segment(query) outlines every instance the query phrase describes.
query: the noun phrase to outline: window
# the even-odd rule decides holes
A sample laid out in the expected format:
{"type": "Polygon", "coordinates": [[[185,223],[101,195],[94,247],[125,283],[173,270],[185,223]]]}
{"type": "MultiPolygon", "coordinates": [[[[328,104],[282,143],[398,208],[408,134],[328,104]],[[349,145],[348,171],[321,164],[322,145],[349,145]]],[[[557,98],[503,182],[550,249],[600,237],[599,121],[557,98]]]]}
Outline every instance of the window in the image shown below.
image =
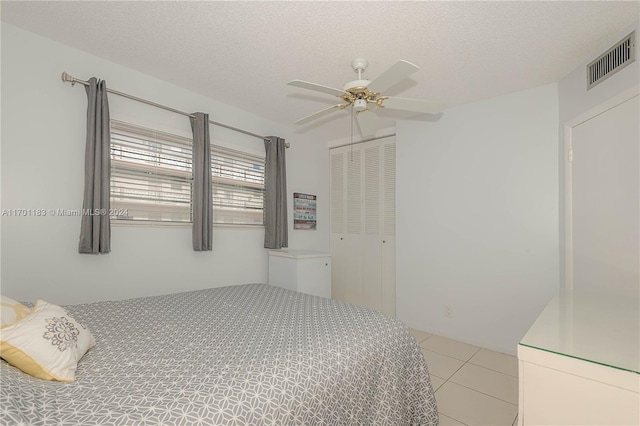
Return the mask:
{"type": "MultiPolygon", "coordinates": [[[[192,139],[117,121],[111,120],[111,209],[126,210],[128,215],[112,217],[118,221],[160,222],[165,223],[190,223],[192,212],[192,139]]],[[[264,157],[217,146],[212,146],[212,192],[215,224],[248,225],[263,225],[264,174],[264,157]]]]}

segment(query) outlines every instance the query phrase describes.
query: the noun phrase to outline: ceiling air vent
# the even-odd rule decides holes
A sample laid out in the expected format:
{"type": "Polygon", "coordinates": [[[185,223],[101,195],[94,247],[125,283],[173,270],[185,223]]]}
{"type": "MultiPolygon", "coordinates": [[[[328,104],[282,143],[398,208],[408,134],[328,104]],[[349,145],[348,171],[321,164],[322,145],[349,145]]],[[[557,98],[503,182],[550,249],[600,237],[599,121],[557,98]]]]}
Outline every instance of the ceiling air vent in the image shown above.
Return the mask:
{"type": "Polygon", "coordinates": [[[635,61],[635,31],[634,31],[589,64],[587,66],[587,90],[592,88],[628,65],[635,61]]]}

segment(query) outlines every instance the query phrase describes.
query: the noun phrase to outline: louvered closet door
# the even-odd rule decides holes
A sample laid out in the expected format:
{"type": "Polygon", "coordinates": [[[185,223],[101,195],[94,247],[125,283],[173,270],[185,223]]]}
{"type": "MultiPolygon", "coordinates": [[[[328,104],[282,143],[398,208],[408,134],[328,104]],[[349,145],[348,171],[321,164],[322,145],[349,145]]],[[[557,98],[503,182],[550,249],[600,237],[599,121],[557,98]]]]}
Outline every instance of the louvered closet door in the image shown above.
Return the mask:
{"type": "Polygon", "coordinates": [[[364,225],[364,230],[362,251],[363,255],[362,276],[363,296],[362,305],[382,311],[382,289],[381,260],[382,246],[380,237],[381,231],[381,170],[380,166],[381,156],[381,145],[364,146],[364,160],[363,199],[364,209],[363,213],[364,225]]]}
{"type": "Polygon", "coordinates": [[[331,225],[330,249],[332,258],[331,273],[331,294],[333,299],[346,301],[346,267],[348,260],[348,254],[345,249],[346,245],[344,243],[345,219],[346,214],[345,207],[345,188],[346,184],[345,173],[345,154],[342,152],[337,152],[333,151],[330,156],[330,188],[331,194],[330,199],[331,225]]]}
{"type": "Polygon", "coordinates": [[[382,221],[381,269],[382,307],[382,311],[387,314],[395,316],[396,312],[396,256],[395,258],[396,248],[395,224],[396,218],[395,210],[396,202],[395,196],[396,174],[396,162],[395,139],[382,145],[381,173],[382,177],[382,201],[381,205],[382,221]]]}
{"type": "Polygon", "coordinates": [[[362,174],[363,170],[362,163],[362,151],[360,147],[354,147],[345,152],[346,187],[345,192],[346,217],[344,239],[344,249],[347,253],[345,268],[345,301],[357,304],[363,304],[362,248],[363,241],[362,230],[362,216],[363,212],[362,205],[362,174]]]}
{"type": "Polygon", "coordinates": [[[337,299],[373,308],[395,316],[395,140],[391,138],[345,147],[331,149],[331,234],[332,274],[332,296],[337,299]]]}
{"type": "Polygon", "coordinates": [[[362,231],[362,188],[362,168],[361,149],[355,148],[347,150],[332,150],[331,157],[331,244],[332,266],[332,297],[335,299],[358,304],[362,304],[362,265],[361,261],[362,231]]]}

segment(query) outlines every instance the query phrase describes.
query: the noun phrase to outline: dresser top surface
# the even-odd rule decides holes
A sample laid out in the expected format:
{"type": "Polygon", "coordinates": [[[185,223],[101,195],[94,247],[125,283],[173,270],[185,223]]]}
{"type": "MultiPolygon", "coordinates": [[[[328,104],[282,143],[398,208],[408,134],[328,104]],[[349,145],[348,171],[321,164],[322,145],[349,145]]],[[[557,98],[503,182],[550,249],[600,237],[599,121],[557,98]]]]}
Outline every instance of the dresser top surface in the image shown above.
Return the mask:
{"type": "Polygon", "coordinates": [[[325,252],[321,251],[304,249],[286,249],[274,250],[270,250],[269,253],[270,256],[282,257],[298,259],[309,258],[330,257],[330,253],[325,252]]]}
{"type": "Polygon", "coordinates": [[[522,340],[521,345],[633,372],[640,374],[640,311],[638,298],[621,297],[609,294],[561,290],[548,304],[522,340]]]}

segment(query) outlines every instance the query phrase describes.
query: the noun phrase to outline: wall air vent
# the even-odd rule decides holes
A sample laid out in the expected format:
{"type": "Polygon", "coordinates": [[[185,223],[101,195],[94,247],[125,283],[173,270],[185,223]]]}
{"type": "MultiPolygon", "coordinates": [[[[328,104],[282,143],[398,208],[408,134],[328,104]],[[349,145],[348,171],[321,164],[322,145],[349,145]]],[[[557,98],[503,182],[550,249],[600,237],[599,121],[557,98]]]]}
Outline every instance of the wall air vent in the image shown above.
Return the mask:
{"type": "Polygon", "coordinates": [[[635,45],[635,30],[596,59],[587,65],[587,90],[588,90],[610,77],[628,65],[635,61],[636,52],[635,45]]]}

